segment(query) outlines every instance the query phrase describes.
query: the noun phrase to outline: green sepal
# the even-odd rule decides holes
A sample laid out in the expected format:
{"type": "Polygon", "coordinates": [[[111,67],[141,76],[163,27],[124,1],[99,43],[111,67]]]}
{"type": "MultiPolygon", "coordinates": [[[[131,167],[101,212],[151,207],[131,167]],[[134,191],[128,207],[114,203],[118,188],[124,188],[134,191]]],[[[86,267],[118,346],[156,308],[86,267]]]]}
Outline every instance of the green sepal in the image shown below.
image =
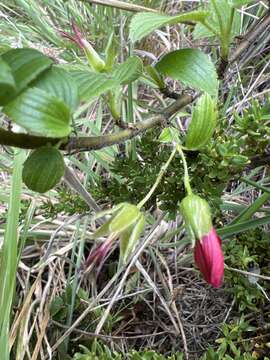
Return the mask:
{"type": "Polygon", "coordinates": [[[120,264],[124,264],[127,262],[128,258],[136,246],[142,232],[143,232],[145,224],[145,219],[143,214],[141,213],[139,217],[136,222],[135,226],[131,226],[125,231],[121,234],[120,241],[120,259],[119,257],[120,264]]]}
{"type": "Polygon", "coordinates": [[[95,231],[95,232],[91,237],[91,238],[96,239],[100,237],[102,237],[108,234],[109,232],[109,228],[111,220],[111,219],[109,220],[99,227],[97,231],[95,231]]]}
{"type": "Polygon", "coordinates": [[[119,204],[110,209],[105,210],[101,211],[96,214],[95,213],[94,220],[95,220],[100,218],[106,215],[109,215],[113,214],[119,210],[123,207],[125,203],[119,203],[119,204]]]}
{"type": "Polygon", "coordinates": [[[111,222],[110,225],[110,232],[116,232],[120,233],[124,231],[130,226],[135,223],[140,215],[140,212],[137,206],[126,203],[124,203],[124,205],[118,213],[113,217],[111,222]]]}
{"type": "Polygon", "coordinates": [[[184,219],[186,227],[189,233],[193,240],[199,240],[211,230],[212,226],[211,213],[210,208],[207,201],[196,195],[192,194],[185,197],[182,201],[180,205],[180,211],[184,219]]]}
{"type": "Polygon", "coordinates": [[[84,39],[82,39],[83,47],[83,49],[88,61],[88,63],[92,69],[96,71],[96,72],[100,72],[104,70],[105,66],[105,62],[103,61],[99,55],[95,50],[90,43],[89,43],[84,39]]]}
{"type": "Polygon", "coordinates": [[[121,203],[117,205],[110,209],[105,210],[100,212],[96,214],[94,218],[95,220],[107,215],[112,215],[110,219],[106,221],[103,225],[101,225],[98,229],[92,236],[92,238],[96,239],[97,238],[102,237],[109,234],[110,232],[110,225],[113,219],[122,208],[124,205],[124,203],[121,203]]]}

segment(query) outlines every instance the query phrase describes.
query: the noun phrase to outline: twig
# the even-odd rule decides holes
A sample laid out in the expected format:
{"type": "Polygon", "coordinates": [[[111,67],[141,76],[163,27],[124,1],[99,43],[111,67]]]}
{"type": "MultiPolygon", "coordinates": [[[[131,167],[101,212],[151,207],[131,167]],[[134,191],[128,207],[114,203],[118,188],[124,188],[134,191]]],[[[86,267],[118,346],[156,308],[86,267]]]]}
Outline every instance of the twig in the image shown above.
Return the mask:
{"type": "MultiPolygon", "coordinates": [[[[160,113],[136,124],[133,128],[129,128],[116,133],[101,136],[79,137],[73,137],[65,139],[60,139],[63,141],[59,149],[69,151],[75,150],[86,151],[102,149],[102,148],[121,143],[133,138],[143,133],[147,130],[155,127],[167,121],[176,113],[185,106],[193,102],[198,96],[194,96],[185,94],[179,98],[168,107],[160,111],[160,113]]],[[[0,129],[0,145],[4,145],[27,149],[33,149],[49,144],[55,145],[59,143],[60,138],[52,138],[14,133],[8,130],[0,129]]]]}
{"type": "Polygon", "coordinates": [[[160,91],[165,97],[170,98],[177,100],[181,95],[176,92],[173,91],[166,87],[164,88],[159,89],[160,91]]]}
{"type": "Polygon", "coordinates": [[[224,269],[235,272],[248,276],[256,277],[264,280],[270,281],[270,277],[258,274],[252,272],[252,273],[250,272],[238,269],[225,266],[227,267],[224,269]]]}
{"type": "Polygon", "coordinates": [[[248,32],[244,37],[243,41],[239,44],[232,54],[229,59],[229,64],[231,64],[237,60],[241,55],[256,39],[261,33],[265,31],[270,24],[270,14],[268,11],[261,20],[256,24],[257,25],[248,31],[248,32]]]}
{"type": "MultiPolygon", "coordinates": [[[[107,335],[99,334],[92,332],[90,332],[75,328],[73,331],[76,333],[87,336],[88,338],[90,337],[94,337],[104,339],[112,340],[138,339],[148,337],[158,336],[159,335],[166,334],[169,332],[167,331],[163,331],[155,333],[147,334],[140,334],[132,336],[123,336],[107,335]]],[[[59,327],[64,329],[68,329],[69,327],[58,322],[53,320],[51,320],[51,323],[54,324],[59,327]]]]}

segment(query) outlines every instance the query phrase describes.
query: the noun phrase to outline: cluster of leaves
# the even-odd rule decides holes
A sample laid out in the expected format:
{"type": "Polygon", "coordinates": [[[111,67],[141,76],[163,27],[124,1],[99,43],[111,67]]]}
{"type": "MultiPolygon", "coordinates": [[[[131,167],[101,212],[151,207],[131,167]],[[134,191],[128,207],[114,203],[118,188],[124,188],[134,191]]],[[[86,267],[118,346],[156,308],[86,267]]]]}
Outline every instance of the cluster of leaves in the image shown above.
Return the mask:
{"type": "Polygon", "coordinates": [[[5,53],[0,57],[1,87],[1,93],[0,104],[4,106],[2,111],[7,115],[16,123],[24,128],[31,134],[52,137],[63,137],[68,135],[71,131],[70,124],[73,110],[78,106],[78,90],[76,84],[68,74],[67,72],[54,65],[52,60],[38,51],[37,50],[24,48],[25,49],[13,49],[5,53]]]}
{"type": "Polygon", "coordinates": [[[59,201],[57,203],[53,203],[50,199],[47,200],[42,203],[40,208],[45,218],[56,218],[58,214],[65,213],[63,214],[71,215],[85,213],[89,211],[89,207],[81,197],[68,189],[65,185],[58,187],[57,195],[56,195],[59,201]]]}
{"type": "MultiPolygon", "coordinates": [[[[252,352],[252,344],[249,342],[245,342],[244,339],[246,334],[251,334],[257,329],[249,325],[249,321],[246,321],[243,316],[239,320],[234,323],[230,324],[223,324],[222,329],[223,337],[216,340],[216,343],[220,345],[214,350],[212,347],[208,349],[204,355],[203,354],[202,360],[250,360],[254,359],[254,355],[252,352]]],[[[264,359],[268,359],[266,356],[264,359]]]]}
{"type": "Polygon", "coordinates": [[[269,98],[265,105],[261,105],[258,100],[254,99],[251,103],[250,108],[243,110],[243,116],[235,115],[235,121],[234,128],[238,133],[240,137],[244,140],[245,152],[247,156],[251,156],[255,154],[263,154],[267,149],[269,145],[270,139],[270,131],[269,127],[270,113],[270,105],[269,98]]]}
{"type": "MultiPolygon", "coordinates": [[[[250,264],[254,264],[265,274],[269,273],[268,259],[270,258],[269,243],[269,235],[260,229],[254,229],[237,236],[225,245],[226,258],[226,262],[228,266],[246,271],[248,271],[250,264]]],[[[257,286],[249,281],[249,279],[240,274],[228,271],[226,273],[226,278],[229,284],[231,284],[230,291],[234,296],[237,305],[240,312],[244,313],[250,310],[255,311],[259,311],[261,306],[263,306],[265,302],[265,296],[257,286]]],[[[267,282],[264,282],[263,287],[268,288],[267,282]]]]}
{"type": "Polygon", "coordinates": [[[156,352],[151,350],[137,351],[132,351],[126,354],[125,356],[121,353],[115,352],[117,351],[112,351],[105,345],[96,341],[95,341],[92,346],[90,351],[87,347],[80,345],[81,352],[74,355],[73,360],[107,360],[111,359],[116,360],[121,360],[125,359],[132,360],[184,360],[183,354],[179,352],[174,355],[167,357],[156,352]]]}

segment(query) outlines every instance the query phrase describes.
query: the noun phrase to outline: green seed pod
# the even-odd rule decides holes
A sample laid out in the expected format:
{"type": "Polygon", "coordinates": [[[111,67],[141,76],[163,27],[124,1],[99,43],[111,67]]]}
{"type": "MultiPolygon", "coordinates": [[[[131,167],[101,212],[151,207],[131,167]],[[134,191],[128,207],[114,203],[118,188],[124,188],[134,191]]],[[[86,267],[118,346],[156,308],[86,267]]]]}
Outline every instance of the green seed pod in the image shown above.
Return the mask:
{"type": "Polygon", "coordinates": [[[63,175],[65,170],[65,166],[64,161],[62,155],[59,150],[53,147],[44,146],[33,151],[30,155],[26,160],[23,167],[22,177],[25,184],[29,189],[40,193],[44,193],[52,188],[59,182],[63,175]]]}
{"type": "Polygon", "coordinates": [[[193,111],[192,115],[192,119],[188,129],[185,143],[185,147],[189,150],[197,150],[207,144],[212,136],[216,126],[217,117],[216,104],[214,100],[208,94],[204,94],[199,100],[196,106],[193,111]]]}

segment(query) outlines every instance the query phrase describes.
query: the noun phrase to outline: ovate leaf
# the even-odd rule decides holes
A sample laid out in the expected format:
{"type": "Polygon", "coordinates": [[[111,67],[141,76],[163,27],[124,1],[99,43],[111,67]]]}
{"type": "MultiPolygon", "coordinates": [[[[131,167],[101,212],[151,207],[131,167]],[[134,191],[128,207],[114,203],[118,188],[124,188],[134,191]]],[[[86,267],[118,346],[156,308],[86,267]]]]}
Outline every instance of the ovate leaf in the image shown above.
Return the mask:
{"type": "Polygon", "coordinates": [[[69,125],[70,121],[70,110],[64,102],[42,90],[37,88],[29,88],[3,108],[3,111],[15,122],[26,129],[28,132],[39,135],[50,137],[64,137],[68,135],[71,130],[69,125]]]}
{"type": "Polygon", "coordinates": [[[80,100],[84,101],[88,101],[118,86],[118,82],[110,78],[106,75],[102,73],[96,73],[86,70],[79,70],[71,73],[78,86],[79,90],[79,94],[80,100]]]}
{"type": "Polygon", "coordinates": [[[47,69],[52,65],[53,61],[49,58],[38,51],[34,49],[26,48],[19,49],[13,49],[3,54],[2,53],[2,58],[10,67],[14,77],[17,88],[18,93],[25,89],[37,76],[47,69]]]}
{"type": "Polygon", "coordinates": [[[42,73],[34,83],[33,86],[41,89],[45,91],[49,94],[57,97],[66,103],[72,110],[76,109],[79,103],[79,99],[78,88],[77,84],[68,72],[60,68],[54,66],[47,70],[46,72],[42,73]]]}
{"type": "Polygon", "coordinates": [[[16,92],[17,91],[15,81],[13,77],[11,69],[7,63],[0,57],[0,105],[4,105],[10,101],[16,92]]]}
{"type": "Polygon", "coordinates": [[[194,109],[192,115],[192,119],[188,129],[185,144],[186,148],[190,150],[197,150],[204,146],[207,142],[208,143],[214,132],[216,125],[217,118],[216,103],[208,94],[202,95],[194,109]]]}
{"type": "Polygon", "coordinates": [[[44,193],[53,188],[61,179],[64,174],[65,169],[65,165],[63,157],[59,150],[53,147],[48,146],[44,146],[35,150],[31,153],[27,159],[24,164],[22,175],[23,181],[28,188],[36,192],[44,193]]]}
{"type": "Polygon", "coordinates": [[[189,21],[198,22],[202,22],[206,19],[209,14],[207,11],[194,11],[186,13],[175,16],[170,16],[162,14],[146,12],[136,14],[131,20],[129,36],[132,42],[140,40],[149,34],[153,31],[163,26],[167,25],[171,25],[183,22],[189,21]]]}
{"type": "Polygon", "coordinates": [[[130,83],[130,82],[134,81],[141,76],[143,70],[143,66],[142,62],[140,58],[136,56],[132,56],[127,59],[124,63],[117,65],[112,74],[112,78],[117,81],[121,85],[130,83]]]}
{"type": "Polygon", "coordinates": [[[172,52],[166,55],[156,64],[156,68],[161,74],[166,75],[176,80],[180,80],[184,84],[198,89],[206,92],[212,95],[216,95],[218,86],[217,75],[216,70],[212,62],[208,56],[204,53],[197,49],[180,49],[172,52]]]}

